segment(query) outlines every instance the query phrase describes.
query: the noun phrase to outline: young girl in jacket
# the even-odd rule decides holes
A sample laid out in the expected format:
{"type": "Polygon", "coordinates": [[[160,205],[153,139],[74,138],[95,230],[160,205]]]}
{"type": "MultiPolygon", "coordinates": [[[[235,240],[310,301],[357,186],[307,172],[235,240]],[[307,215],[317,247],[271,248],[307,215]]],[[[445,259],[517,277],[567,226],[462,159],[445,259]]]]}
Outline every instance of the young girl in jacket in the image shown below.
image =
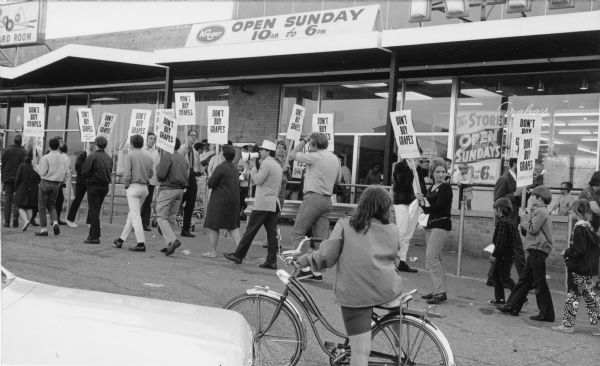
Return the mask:
{"type": "Polygon", "coordinates": [[[600,336],[600,305],[599,300],[594,291],[591,277],[598,274],[599,244],[600,239],[592,231],[590,222],[591,216],[591,210],[588,200],[578,199],[572,203],[572,217],[575,222],[571,237],[572,243],[563,253],[567,265],[568,275],[568,291],[565,303],[565,309],[561,325],[552,327],[556,331],[566,333],[573,333],[577,313],[581,297],[584,297],[590,323],[599,328],[592,334],[600,336]]]}
{"type": "Polygon", "coordinates": [[[336,301],[341,307],[342,316],[352,351],[351,366],[367,365],[371,346],[371,321],[373,306],[386,303],[393,300],[401,294],[402,287],[400,274],[395,270],[399,260],[399,236],[397,227],[390,222],[390,210],[392,203],[389,193],[381,188],[371,187],[364,191],[354,212],[350,218],[339,220],[328,239],[321,243],[319,250],[302,256],[296,260],[301,267],[310,265],[314,272],[337,264],[335,287],[334,285],[336,301]]]}
{"type": "MultiPolygon", "coordinates": [[[[493,242],[495,247],[489,262],[494,264],[493,268],[494,292],[495,298],[487,303],[495,305],[505,304],[504,289],[504,283],[512,282],[510,272],[510,268],[514,255],[514,243],[519,234],[511,216],[513,209],[511,201],[505,197],[497,199],[493,206],[495,213],[497,219],[493,236],[493,242]]],[[[510,288],[512,290],[514,286],[510,288]]]]}

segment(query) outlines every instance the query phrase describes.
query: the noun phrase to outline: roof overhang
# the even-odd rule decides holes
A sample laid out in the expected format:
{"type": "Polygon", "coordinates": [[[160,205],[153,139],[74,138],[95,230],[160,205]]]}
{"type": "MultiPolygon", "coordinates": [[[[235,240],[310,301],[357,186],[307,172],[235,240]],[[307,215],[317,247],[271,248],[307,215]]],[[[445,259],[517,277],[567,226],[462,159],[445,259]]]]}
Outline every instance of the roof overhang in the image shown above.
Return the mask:
{"type": "Polygon", "coordinates": [[[540,63],[556,62],[562,59],[571,62],[579,60],[586,62],[595,60],[600,62],[600,11],[590,11],[564,14],[456,24],[392,30],[383,31],[381,46],[385,48],[399,53],[399,65],[401,70],[433,68],[442,65],[462,65],[466,68],[472,68],[501,65],[503,61],[511,61],[513,66],[523,59],[529,65],[533,59],[540,63]]]}
{"type": "Polygon", "coordinates": [[[46,86],[55,87],[59,86],[82,85],[96,83],[114,83],[132,80],[139,80],[164,79],[166,67],[152,62],[153,53],[82,45],[70,44],[16,67],[0,67],[0,85],[5,87],[46,86]]]}
{"type": "Polygon", "coordinates": [[[298,75],[314,73],[333,73],[348,70],[370,70],[389,67],[390,52],[380,48],[380,31],[318,38],[288,40],[268,41],[257,43],[246,43],[161,50],[156,50],[154,62],[172,67],[175,78],[202,77],[210,78],[229,77],[250,77],[258,75],[298,75]]]}

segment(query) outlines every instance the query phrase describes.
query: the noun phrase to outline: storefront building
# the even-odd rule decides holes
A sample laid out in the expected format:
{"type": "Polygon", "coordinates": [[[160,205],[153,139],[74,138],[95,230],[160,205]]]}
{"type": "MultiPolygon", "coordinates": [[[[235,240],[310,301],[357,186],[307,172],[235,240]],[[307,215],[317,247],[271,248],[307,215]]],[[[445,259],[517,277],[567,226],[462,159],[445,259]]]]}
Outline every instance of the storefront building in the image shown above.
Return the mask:
{"type": "Polygon", "coordinates": [[[33,59],[18,66],[0,68],[0,129],[4,129],[3,146],[12,143],[12,136],[23,127],[23,103],[33,102],[46,104],[46,136],[63,135],[73,158],[82,150],[76,113],[77,107],[91,106],[96,124],[103,112],[117,113],[119,122],[109,144],[116,157],[124,146],[132,108],[168,108],[175,92],[194,92],[200,137],[206,136],[208,105],[228,105],[230,109],[229,139],[235,142],[260,142],[265,138],[284,138],[294,103],[307,107],[303,133],[310,133],[312,113],[334,113],[336,153],[344,156],[352,174],[352,184],[364,184],[366,175],[375,164],[380,165],[384,184],[389,184],[391,163],[396,160],[388,112],[398,109],[412,109],[413,122],[425,158],[448,157],[456,163],[465,162],[472,168],[476,189],[472,210],[491,211],[491,190],[509,153],[507,126],[515,113],[543,114],[538,174],[544,174],[544,184],[557,189],[563,181],[572,181],[576,189],[585,187],[593,171],[599,170],[600,60],[600,0],[573,1],[573,7],[554,9],[551,1],[529,2],[532,8],[514,12],[510,1],[480,1],[468,8],[469,14],[429,2],[365,1],[271,1],[235,2],[232,20],[222,22],[224,27],[248,28],[249,40],[222,44],[190,45],[190,37],[199,39],[199,32],[215,24],[176,27],[56,41],[54,49],[66,42],[85,46],[69,45],[37,57],[35,50],[21,50],[21,58],[33,59]],[[291,22],[287,30],[303,30],[306,37],[286,40],[283,32],[277,39],[269,22],[291,22]],[[375,15],[354,28],[336,33],[335,24],[372,12],[375,3],[375,15]],[[417,12],[419,3],[429,6],[430,18],[417,12]],[[115,49],[135,44],[135,52],[115,49]]]}

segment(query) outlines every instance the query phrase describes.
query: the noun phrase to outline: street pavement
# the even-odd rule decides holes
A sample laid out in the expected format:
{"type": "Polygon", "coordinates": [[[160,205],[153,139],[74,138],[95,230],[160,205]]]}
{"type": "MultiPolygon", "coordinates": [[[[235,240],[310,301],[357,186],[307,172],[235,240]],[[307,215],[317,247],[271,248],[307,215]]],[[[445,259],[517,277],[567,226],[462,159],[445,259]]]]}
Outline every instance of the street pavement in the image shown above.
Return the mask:
{"type": "MultiPolygon", "coordinates": [[[[194,239],[183,238],[181,247],[171,256],[167,257],[159,250],[165,246],[156,230],[146,234],[147,253],[129,252],[126,246],[135,245],[133,231],[121,250],[115,248],[111,243],[121,232],[126,217],[115,217],[114,224],[103,223],[101,245],[83,244],[88,229],[80,220],[78,229],[61,226],[61,236],[34,237],[35,226],[24,233],[18,229],[2,228],[1,247],[2,265],[19,277],[48,284],[219,307],[254,285],[266,285],[279,293],[284,289],[274,271],[258,268],[266,255],[264,230],[260,231],[244,263],[238,266],[222,257],[222,253],[235,250],[232,238],[221,236],[218,249],[219,256],[215,259],[202,257],[201,253],[208,250],[208,235],[197,235],[194,239]]],[[[448,276],[448,301],[434,309],[446,316],[432,321],[444,332],[451,345],[458,365],[600,365],[600,337],[592,336],[592,327],[587,323],[585,309],[580,309],[575,335],[567,335],[554,332],[549,328],[554,324],[529,320],[529,316],[536,314],[535,296],[530,295],[528,305],[518,318],[501,314],[486,302],[493,297],[493,289],[486,286],[484,278],[489,264],[485,259],[466,257],[462,260],[463,277],[456,277],[457,253],[444,252],[444,262],[448,276]]],[[[327,318],[337,329],[343,329],[339,308],[334,302],[333,287],[335,269],[325,272],[323,283],[307,283],[306,286],[327,318]]],[[[423,309],[428,305],[417,296],[428,292],[429,276],[424,270],[424,246],[411,246],[409,252],[409,265],[419,268],[418,274],[403,273],[406,289],[419,288],[419,293],[410,306],[423,309]]],[[[317,345],[309,326],[306,324],[309,344],[298,365],[326,365],[329,361],[317,345]]],[[[563,273],[550,271],[552,294],[558,323],[563,312],[564,300],[563,273]]],[[[281,223],[281,245],[290,248],[291,226],[281,223]]],[[[320,328],[322,338],[336,342],[340,340],[320,328]]],[[[287,268],[280,260],[278,268],[287,268]]]]}

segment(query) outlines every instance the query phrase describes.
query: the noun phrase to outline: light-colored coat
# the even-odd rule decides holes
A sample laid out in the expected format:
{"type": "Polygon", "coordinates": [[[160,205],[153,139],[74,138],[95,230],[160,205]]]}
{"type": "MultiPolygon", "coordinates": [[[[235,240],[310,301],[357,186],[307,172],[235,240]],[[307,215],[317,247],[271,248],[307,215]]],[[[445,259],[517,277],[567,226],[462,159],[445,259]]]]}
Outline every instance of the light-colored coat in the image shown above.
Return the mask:
{"type": "Polygon", "coordinates": [[[276,212],[276,209],[280,204],[278,196],[282,180],[282,169],[279,163],[275,161],[275,159],[269,156],[260,165],[260,169],[253,168],[249,174],[256,185],[256,189],[253,210],[260,211],[265,211],[276,212]]]}

